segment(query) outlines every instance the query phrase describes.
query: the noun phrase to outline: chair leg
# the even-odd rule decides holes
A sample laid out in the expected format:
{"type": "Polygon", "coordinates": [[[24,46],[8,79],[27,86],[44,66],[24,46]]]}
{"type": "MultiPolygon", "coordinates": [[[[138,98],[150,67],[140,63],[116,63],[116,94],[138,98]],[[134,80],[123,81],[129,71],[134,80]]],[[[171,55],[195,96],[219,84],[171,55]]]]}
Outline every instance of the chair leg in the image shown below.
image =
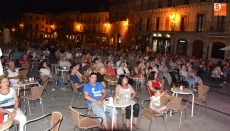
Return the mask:
{"type": "Polygon", "coordinates": [[[149,131],[150,131],[152,123],[152,120],[151,120],[149,128],[149,131]]]}
{"type": "Polygon", "coordinates": [[[158,121],[156,117],[155,118],[157,125],[158,123],[158,121]]]}
{"type": "Polygon", "coordinates": [[[185,119],[187,119],[186,110],[187,109],[184,109],[185,115],[185,119]]]}
{"type": "Polygon", "coordinates": [[[181,125],[182,115],[182,111],[180,111],[181,116],[180,117],[180,122],[179,129],[181,125]]]}
{"type": "Polygon", "coordinates": [[[79,94],[78,97],[76,105],[77,107],[81,94],[79,94]]]}
{"type": "Polygon", "coordinates": [[[207,108],[206,101],[204,102],[205,104],[206,111],[207,113],[207,108]]]}
{"type": "Polygon", "coordinates": [[[122,126],[124,123],[124,114],[122,114],[122,126]]]}
{"type": "Polygon", "coordinates": [[[72,97],[71,104],[72,105],[73,100],[75,96],[75,91],[72,97]]]}
{"type": "Polygon", "coordinates": [[[166,122],[164,115],[162,117],[164,122],[165,130],[167,131],[166,122]]]}
{"type": "Polygon", "coordinates": [[[27,100],[28,108],[30,116],[31,116],[30,106],[29,102],[30,104],[29,100],[27,100]]]}
{"type": "Polygon", "coordinates": [[[198,115],[199,117],[200,107],[200,103],[198,106],[198,115]]]}
{"type": "Polygon", "coordinates": [[[75,131],[77,127],[76,126],[75,124],[74,131],[75,131]]]}
{"type": "Polygon", "coordinates": [[[44,115],[44,111],[42,98],[40,98],[41,105],[42,107],[42,111],[44,115]]]}

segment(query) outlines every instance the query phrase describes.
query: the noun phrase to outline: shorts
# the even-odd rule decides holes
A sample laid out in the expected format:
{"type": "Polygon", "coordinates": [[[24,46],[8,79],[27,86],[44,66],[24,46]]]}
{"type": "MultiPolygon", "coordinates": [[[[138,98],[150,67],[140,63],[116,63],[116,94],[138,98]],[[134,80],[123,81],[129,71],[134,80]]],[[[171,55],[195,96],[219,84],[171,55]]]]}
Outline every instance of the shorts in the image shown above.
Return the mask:
{"type": "MultiPolygon", "coordinates": [[[[106,115],[105,112],[107,111],[109,113],[110,117],[111,117],[115,115],[119,114],[118,113],[115,107],[114,111],[114,115],[113,114],[113,107],[107,106],[103,104],[102,106],[101,106],[96,103],[92,102],[93,103],[89,103],[88,105],[96,115],[96,116],[101,117],[102,117],[103,121],[107,121],[106,115]]],[[[101,121],[100,120],[102,119],[99,119],[100,123],[101,121]]]]}

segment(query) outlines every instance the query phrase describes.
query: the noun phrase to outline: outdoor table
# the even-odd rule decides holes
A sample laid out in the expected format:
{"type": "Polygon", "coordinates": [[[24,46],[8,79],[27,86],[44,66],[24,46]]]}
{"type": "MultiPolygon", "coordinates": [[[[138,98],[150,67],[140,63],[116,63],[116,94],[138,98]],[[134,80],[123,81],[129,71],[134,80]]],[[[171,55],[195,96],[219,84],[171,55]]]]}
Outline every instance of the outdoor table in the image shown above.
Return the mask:
{"type": "MultiPolygon", "coordinates": [[[[19,82],[18,81],[19,88],[18,89],[21,87],[23,87],[24,91],[26,87],[27,86],[37,84],[40,86],[40,85],[37,80],[31,81],[25,80],[27,81],[24,80],[19,82]]],[[[25,96],[25,91],[24,94],[25,96]]],[[[19,93],[19,90],[18,91],[19,93]]]]}
{"type": "MultiPolygon", "coordinates": [[[[103,100],[104,108],[105,111],[105,106],[108,106],[113,107],[113,114],[114,116],[114,112],[115,108],[124,108],[131,105],[131,111],[130,126],[130,130],[132,131],[132,127],[133,113],[133,106],[136,102],[133,100],[126,100],[125,98],[121,98],[120,97],[119,102],[120,103],[116,104],[116,99],[114,99],[113,104],[110,104],[109,101],[103,100]]],[[[113,130],[113,118],[112,121],[112,129],[110,130],[113,130]]]]}
{"type": "Polygon", "coordinates": [[[192,106],[191,117],[193,117],[194,103],[194,95],[192,90],[188,89],[185,88],[184,90],[180,90],[179,86],[178,88],[173,88],[175,89],[171,88],[172,93],[173,92],[172,96],[174,96],[174,95],[178,96],[178,94],[187,95],[192,95],[192,106]]]}
{"type": "Polygon", "coordinates": [[[65,69],[57,69],[57,71],[61,72],[61,76],[63,79],[64,82],[64,75],[63,77],[64,72],[68,72],[70,70],[67,68],[65,69]]]}
{"type": "Polygon", "coordinates": [[[5,122],[1,125],[0,126],[0,131],[4,131],[8,129],[12,126],[13,122],[13,120],[9,119],[9,120],[5,122]]]}
{"type": "Polygon", "coordinates": [[[57,72],[56,69],[57,71],[56,67],[60,65],[58,64],[51,64],[51,67],[52,73],[56,73],[57,75],[57,72]]]}
{"type": "Polygon", "coordinates": [[[133,76],[129,76],[129,78],[133,78],[131,79],[135,80],[136,86],[136,91],[138,94],[139,82],[140,80],[144,80],[144,77],[133,76]]]}

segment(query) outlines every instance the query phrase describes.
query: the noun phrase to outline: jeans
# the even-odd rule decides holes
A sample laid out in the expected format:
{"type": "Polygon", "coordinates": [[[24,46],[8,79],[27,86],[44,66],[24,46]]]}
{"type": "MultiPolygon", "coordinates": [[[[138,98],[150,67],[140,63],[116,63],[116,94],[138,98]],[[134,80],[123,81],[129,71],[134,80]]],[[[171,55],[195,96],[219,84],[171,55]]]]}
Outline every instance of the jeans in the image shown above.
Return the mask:
{"type": "Polygon", "coordinates": [[[116,109],[115,107],[114,111],[114,115],[113,112],[113,107],[106,106],[103,104],[104,105],[99,105],[96,103],[92,102],[87,105],[92,108],[93,112],[97,115],[95,116],[102,117],[103,121],[107,121],[105,112],[107,111],[109,113],[110,117],[112,117],[118,114],[117,110],[116,109]]]}
{"type": "Polygon", "coordinates": [[[54,77],[50,78],[50,79],[58,82],[62,89],[63,88],[65,87],[63,80],[63,78],[59,77],[54,77]]]}
{"type": "MultiPolygon", "coordinates": [[[[25,115],[21,110],[21,109],[18,108],[16,112],[16,115],[14,119],[19,121],[20,122],[19,127],[19,131],[25,131],[23,129],[25,122],[26,124],[27,119],[25,115]]],[[[8,119],[8,114],[4,115],[4,121],[5,123],[8,119]]],[[[12,113],[13,111],[13,109],[5,109],[8,111],[12,113]]]]}

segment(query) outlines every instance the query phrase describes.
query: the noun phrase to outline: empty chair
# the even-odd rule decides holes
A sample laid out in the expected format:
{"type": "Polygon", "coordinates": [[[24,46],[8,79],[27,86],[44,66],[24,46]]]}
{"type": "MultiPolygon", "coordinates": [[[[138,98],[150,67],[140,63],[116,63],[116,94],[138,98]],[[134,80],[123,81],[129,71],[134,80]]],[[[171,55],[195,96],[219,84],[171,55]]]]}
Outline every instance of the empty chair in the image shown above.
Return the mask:
{"type": "Polygon", "coordinates": [[[41,96],[43,92],[44,88],[44,86],[39,86],[31,88],[31,94],[23,96],[22,95],[22,99],[25,99],[27,101],[27,105],[30,116],[31,116],[30,106],[30,102],[35,102],[39,101],[42,107],[42,111],[44,114],[43,104],[41,96]]]}
{"type": "MultiPolygon", "coordinates": [[[[165,130],[167,130],[166,125],[166,121],[165,117],[163,113],[153,114],[149,109],[149,107],[144,107],[144,103],[147,102],[149,103],[147,105],[149,106],[150,101],[151,103],[150,99],[145,99],[147,100],[143,100],[141,104],[142,109],[140,119],[141,121],[141,116],[143,115],[149,119],[150,120],[151,120],[149,128],[150,131],[152,123],[152,122],[155,117],[162,117],[163,119],[164,124],[165,128],[165,130]]],[[[167,104],[168,100],[169,102],[169,97],[163,95],[160,100],[161,106],[167,104]]]]}
{"type": "Polygon", "coordinates": [[[28,74],[28,70],[23,70],[18,72],[22,75],[22,79],[26,79],[26,78],[28,74]]]}
{"type": "Polygon", "coordinates": [[[78,103],[81,95],[84,93],[82,92],[78,92],[77,88],[75,88],[75,86],[73,82],[74,81],[69,80],[71,81],[71,85],[73,89],[74,93],[73,91],[73,94],[71,102],[71,106],[73,101],[73,100],[76,94],[78,97],[77,101],[76,105],[76,107],[78,103]]]}
{"type": "Polygon", "coordinates": [[[176,111],[180,112],[181,116],[180,117],[180,121],[179,128],[181,125],[182,115],[183,111],[182,113],[183,109],[185,112],[185,118],[186,116],[186,106],[188,105],[181,105],[182,98],[178,97],[171,96],[170,99],[170,100],[167,105],[167,106],[170,111],[176,111]]]}
{"type": "Polygon", "coordinates": [[[30,66],[29,64],[23,64],[22,67],[24,69],[29,70],[30,66]]]}
{"type": "MultiPolygon", "coordinates": [[[[47,117],[51,115],[51,120],[50,122],[51,126],[47,129],[44,131],[58,131],[60,126],[60,124],[62,120],[62,114],[59,112],[53,112],[48,114],[47,114],[37,118],[27,121],[25,125],[24,126],[24,131],[26,131],[26,125],[30,123],[35,122],[39,120],[47,117]]],[[[35,126],[34,128],[36,128],[35,126]]]]}
{"type": "MultiPolygon", "coordinates": [[[[198,96],[196,97],[194,97],[194,104],[197,104],[198,106],[198,114],[199,116],[200,106],[203,102],[204,104],[205,102],[206,111],[207,113],[206,99],[205,99],[209,90],[209,87],[204,85],[200,85],[199,87],[198,85],[198,96]]],[[[188,97],[188,102],[192,103],[192,97],[190,97],[192,96],[188,97]]]]}
{"type": "Polygon", "coordinates": [[[75,127],[74,125],[74,130],[76,130],[76,128],[81,129],[79,130],[84,130],[91,129],[96,127],[100,128],[101,125],[103,121],[104,120],[100,117],[96,117],[86,116],[74,109],[88,109],[87,107],[83,108],[80,108],[74,107],[70,105],[69,108],[71,111],[72,116],[74,121],[75,127]],[[98,121],[92,120],[94,119],[101,119],[101,123],[96,122],[98,121]]]}

